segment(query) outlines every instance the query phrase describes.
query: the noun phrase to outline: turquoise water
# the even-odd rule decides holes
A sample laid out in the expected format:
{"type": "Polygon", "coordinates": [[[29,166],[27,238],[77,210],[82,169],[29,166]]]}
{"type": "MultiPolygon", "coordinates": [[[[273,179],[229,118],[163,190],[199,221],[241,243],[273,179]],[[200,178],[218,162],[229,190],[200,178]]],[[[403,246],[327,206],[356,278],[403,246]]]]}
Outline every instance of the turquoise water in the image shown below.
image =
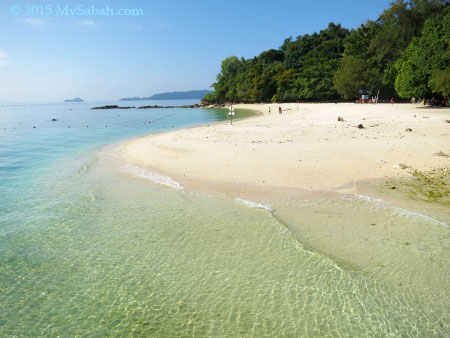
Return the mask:
{"type": "MultiPolygon", "coordinates": [[[[160,109],[138,110],[90,110],[94,106],[102,106],[108,104],[118,104],[117,102],[97,102],[93,103],[83,103],[28,105],[8,105],[0,106],[0,184],[1,194],[0,213],[4,221],[14,221],[17,213],[21,213],[40,198],[36,191],[36,178],[49,171],[49,167],[59,160],[118,141],[132,137],[216,121],[224,118],[223,112],[216,110],[194,109],[160,109]]],[[[199,103],[193,99],[182,101],[139,101],[133,105],[181,105],[199,103]]],[[[9,222],[0,228],[0,233],[12,229],[9,222]]],[[[127,103],[123,104],[118,103],[122,106],[132,105],[127,103]]]]}
{"type": "Polygon", "coordinates": [[[0,236],[0,336],[33,336],[242,337],[363,337],[447,337],[450,331],[450,307],[447,288],[450,238],[448,228],[425,218],[408,214],[379,202],[327,193],[306,193],[286,201],[267,198],[266,202],[271,208],[241,200],[195,193],[161,186],[123,171],[123,164],[106,145],[126,138],[220,119],[223,113],[200,110],[185,110],[169,116],[170,111],[97,111],[91,111],[82,106],[66,105],[2,107],[1,156],[0,183],[1,195],[0,236]],[[348,263],[352,251],[342,249],[358,242],[359,237],[370,237],[366,245],[368,254],[352,265],[348,263]],[[388,241],[367,230],[375,228],[372,224],[388,229],[388,241]],[[347,227],[356,234],[340,245],[347,227]],[[164,119],[151,126],[144,122],[165,115],[164,119]],[[407,230],[409,238],[403,238],[399,229],[407,230]],[[370,255],[380,255],[371,265],[370,255]],[[332,250],[343,255],[333,256],[332,250]]]}

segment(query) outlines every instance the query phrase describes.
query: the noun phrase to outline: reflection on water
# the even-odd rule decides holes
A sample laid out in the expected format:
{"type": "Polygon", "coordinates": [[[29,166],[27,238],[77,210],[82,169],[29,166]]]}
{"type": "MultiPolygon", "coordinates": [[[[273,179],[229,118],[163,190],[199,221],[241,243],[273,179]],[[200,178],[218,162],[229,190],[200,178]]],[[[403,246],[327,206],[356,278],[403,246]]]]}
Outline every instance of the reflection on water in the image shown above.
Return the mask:
{"type": "Polygon", "coordinates": [[[35,185],[41,196],[29,209],[9,220],[11,227],[27,231],[4,232],[0,237],[0,336],[38,335],[87,336],[302,336],[309,337],[360,336],[446,337],[450,331],[450,308],[447,300],[437,301],[437,296],[448,290],[439,286],[448,271],[449,230],[426,222],[402,216],[377,204],[327,195],[277,204],[272,211],[231,199],[199,195],[155,185],[111,167],[111,161],[91,154],[86,160],[75,159],[50,169],[46,178],[35,185]],[[354,267],[347,266],[325,251],[310,250],[326,243],[344,242],[329,250],[346,248],[343,232],[354,227],[355,238],[368,238],[364,244],[368,251],[354,267]],[[435,296],[426,298],[427,288],[415,279],[418,274],[429,275],[424,263],[443,264],[442,273],[431,276],[435,296]],[[375,265],[382,264],[391,269],[387,274],[371,274],[372,264],[364,265],[369,255],[374,255],[375,265]],[[394,259],[384,254],[383,244],[389,247],[401,244],[400,256],[394,259]],[[419,230],[417,237],[401,237],[401,228],[406,226],[409,234],[419,230]],[[372,228],[383,227],[388,233],[387,237],[380,238],[372,228]],[[395,262],[406,277],[395,275],[395,262]],[[413,263],[410,273],[401,265],[413,263]],[[74,163],[86,163],[80,169],[74,163]]]}

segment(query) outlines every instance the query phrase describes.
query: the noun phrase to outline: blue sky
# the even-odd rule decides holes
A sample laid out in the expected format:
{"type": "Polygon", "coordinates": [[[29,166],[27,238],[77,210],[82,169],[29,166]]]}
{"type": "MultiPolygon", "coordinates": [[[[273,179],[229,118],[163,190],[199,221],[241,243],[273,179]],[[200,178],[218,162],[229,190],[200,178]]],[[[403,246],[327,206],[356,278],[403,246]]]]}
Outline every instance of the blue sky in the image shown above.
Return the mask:
{"type": "Polygon", "coordinates": [[[344,27],[355,28],[369,19],[375,20],[381,12],[389,6],[389,0],[325,0],[305,1],[301,0],[255,1],[236,0],[218,1],[196,0],[188,1],[144,1],[130,0],[126,1],[102,0],[81,1],[71,0],[53,1],[12,1],[2,0],[0,4],[0,103],[41,102],[60,102],[66,98],[78,96],[90,101],[111,100],[129,96],[147,96],[159,92],[198,89],[206,89],[214,82],[222,60],[231,55],[252,57],[270,48],[278,48],[287,37],[311,33],[326,28],[329,22],[341,23],[344,27]],[[104,16],[84,15],[93,6],[98,10],[104,9],[106,4],[114,11],[121,9],[138,9],[143,15],[104,16]],[[62,10],[67,3],[72,10],[79,9],[74,16],[57,14],[58,8],[62,10]],[[34,8],[28,4],[38,4],[34,8]]]}

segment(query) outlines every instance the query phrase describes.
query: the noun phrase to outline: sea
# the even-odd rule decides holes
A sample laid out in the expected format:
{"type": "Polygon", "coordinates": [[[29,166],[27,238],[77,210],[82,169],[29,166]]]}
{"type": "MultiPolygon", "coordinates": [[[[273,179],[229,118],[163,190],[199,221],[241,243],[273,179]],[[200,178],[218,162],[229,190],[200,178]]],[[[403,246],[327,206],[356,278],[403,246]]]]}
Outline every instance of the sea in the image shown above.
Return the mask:
{"type": "MultiPolygon", "coordinates": [[[[0,105],[0,337],[35,337],[39,336],[90,337],[450,337],[450,221],[441,215],[423,212],[366,195],[347,195],[329,191],[286,192],[287,199],[270,197],[253,200],[188,190],[172,179],[117,160],[111,146],[131,138],[212,123],[227,123],[227,110],[196,108],[94,110],[90,108],[118,102],[0,105]]],[[[199,103],[193,100],[126,102],[119,105],[181,105],[199,103]]],[[[238,110],[237,118],[252,115],[238,110]]]]}

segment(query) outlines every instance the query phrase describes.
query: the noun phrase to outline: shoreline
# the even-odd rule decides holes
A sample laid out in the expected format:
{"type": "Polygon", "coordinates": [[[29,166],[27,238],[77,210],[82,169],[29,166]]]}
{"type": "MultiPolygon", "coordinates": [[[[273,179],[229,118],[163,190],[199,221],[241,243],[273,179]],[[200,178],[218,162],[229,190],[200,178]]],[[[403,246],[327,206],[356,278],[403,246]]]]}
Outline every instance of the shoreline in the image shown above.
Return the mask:
{"type": "MultiPolygon", "coordinates": [[[[422,201],[410,201],[403,194],[393,196],[374,189],[367,182],[387,181],[391,179],[409,179],[412,175],[398,164],[404,164],[421,170],[449,167],[450,158],[432,155],[437,151],[450,152],[450,125],[444,122],[450,117],[450,111],[437,112],[404,106],[400,107],[387,105],[371,106],[315,104],[321,111],[300,104],[300,111],[293,110],[295,103],[281,116],[264,112],[268,105],[258,106],[261,115],[237,121],[232,127],[228,121],[132,139],[114,147],[121,159],[145,171],[143,176],[134,174],[139,179],[149,179],[156,183],[148,174],[155,173],[178,184],[188,192],[233,198],[237,203],[268,211],[275,220],[286,227],[291,236],[303,246],[325,255],[341,266],[362,271],[395,287],[406,285],[414,286],[433,285],[440,291],[448,271],[442,268],[446,264],[435,245],[446,237],[449,227],[448,207],[422,201]],[[295,167],[292,160],[280,165],[279,156],[295,158],[297,146],[307,158],[295,167]],[[380,141],[391,147],[371,153],[362,149],[379,147],[380,141]],[[256,152],[255,137],[265,141],[261,152],[256,152]],[[347,111],[343,123],[336,120],[343,110],[347,111]],[[425,248],[433,253],[429,258],[421,255],[425,248]],[[362,122],[366,127],[362,130],[352,126],[362,122]],[[264,144],[274,153],[272,158],[268,156],[264,144]],[[338,165],[328,159],[340,157],[338,165]],[[227,140],[242,141],[241,147],[227,140]],[[286,153],[276,153],[278,147],[286,153]],[[406,132],[405,128],[411,128],[414,132],[406,132]],[[377,164],[378,158],[387,159],[377,164]],[[223,173],[218,169],[224,165],[223,173]],[[315,176],[308,176],[316,170],[315,176]]],[[[258,110],[247,105],[239,105],[237,108],[258,110]]],[[[442,296],[438,290],[436,299],[442,296]]]]}
{"type": "Polygon", "coordinates": [[[449,153],[450,125],[443,121],[450,118],[450,111],[406,105],[306,104],[300,104],[297,111],[297,103],[281,105],[285,112],[280,116],[276,104],[245,104],[235,105],[236,109],[247,109],[257,112],[255,117],[235,120],[232,127],[228,121],[141,137],[127,141],[121,146],[124,157],[135,165],[170,177],[190,190],[204,190],[239,197],[243,192],[266,191],[291,189],[335,191],[354,194],[358,193],[357,182],[366,180],[409,176],[405,166],[420,170],[450,166],[450,158],[433,155],[438,152],[449,153]],[[345,122],[338,122],[338,116],[343,116],[345,122]],[[358,124],[363,124],[364,129],[358,129],[358,124]],[[273,113],[268,114],[269,105],[273,113]]]}

